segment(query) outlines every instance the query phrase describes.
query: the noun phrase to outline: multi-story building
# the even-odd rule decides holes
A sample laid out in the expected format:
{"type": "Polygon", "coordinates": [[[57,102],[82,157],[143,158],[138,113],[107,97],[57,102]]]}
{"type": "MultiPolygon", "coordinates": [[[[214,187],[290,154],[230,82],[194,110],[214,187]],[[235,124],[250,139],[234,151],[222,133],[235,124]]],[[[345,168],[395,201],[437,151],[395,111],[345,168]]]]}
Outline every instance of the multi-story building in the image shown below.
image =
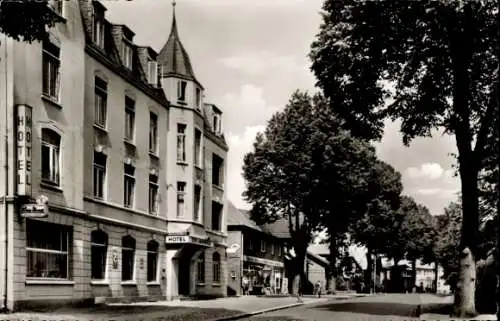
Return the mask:
{"type": "Polygon", "coordinates": [[[1,153],[0,194],[1,198],[0,221],[0,296],[5,298],[1,305],[10,310],[42,300],[54,302],[92,300],[98,298],[138,300],[191,295],[225,296],[226,291],[226,205],[225,162],[228,149],[222,131],[220,108],[203,101],[203,87],[196,78],[188,55],[179,39],[174,12],[171,33],[159,54],[151,48],[133,44],[134,33],[127,26],[113,24],[105,18],[106,9],[101,2],[93,0],[69,0],[51,2],[53,9],[66,20],[50,29],[48,40],[42,43],[22,43],[0,34],[0,103],[1,153]]]}
{"type": "Polygon", "coordinates": [[[287,293],[287,283],[283,281],[285,277],[284,252],[284,244],[282,240],[270,234],[265,232],[248,217],[248,213],[238,209],[229,201],[228,224],[228,268],[229,272],[228,277],[228,287],[233,295],[243,295],[243,284],[248,284],[249,294],[263,294],[267,291],[276,294],[287,293]]]}

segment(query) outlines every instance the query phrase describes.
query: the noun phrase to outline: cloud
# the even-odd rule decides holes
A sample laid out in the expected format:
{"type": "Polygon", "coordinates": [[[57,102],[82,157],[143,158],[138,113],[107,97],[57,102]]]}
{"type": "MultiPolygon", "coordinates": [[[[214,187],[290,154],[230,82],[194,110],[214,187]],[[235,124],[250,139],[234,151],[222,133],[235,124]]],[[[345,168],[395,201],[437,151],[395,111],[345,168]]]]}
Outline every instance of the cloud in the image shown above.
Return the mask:
{"type": "Polygon", "coordinates": [[[229,149],[227,174],[228,176],[228,186],[231,186],[228,190],[228,199],[234,203],[236,207],[248,209],[249,205],[242,199],[242,194],[245,189],[245,182],[242,176],[242,167],[244,155],[252,150],[257,133],[265,130],[265,125],[258,125],[256,126],[247,126],[241,135],[228,134],[228,139],[229,149]]]}
{"type": "Polygon", "coordinates": [[[435,180],[441,178],[445,172],[441,165],[437,163],[424,163],[418,168],[414,167],[410,167],[406,170],[406,174],[411,178],[413,179],[422,178],[426,178],[431,180],[435,180]]]}
{"type": "Polygon", "coordinates": [[[267,50],[259,50],[261,51],[249,52],[243,52],[230,56],[219,59],[220,63],[226,67],[241,71],[253,75],[259,75],[268,74],[271,72],[279,72],[279,71],[288,73],[295,72],[304,73],[304,70],[308,70],[308,62],[302,57],[299,58],[298,56],[289,54],[285,55],[281,55],[267,50]]]}
{"type": "Polygon", "coordinates": [[[274,106],[269,106],[264,97],[264,90],[260,87],[250,84],[245,84],[240,88],[238,92],[234,92],[226,93],[222,98],[218,100],[224,111],[224,127],[226,132],[229,132],[233,135],[241,134],[246,128],[265,124],[273,114],[280,109],[280,107],[274,106]]]}

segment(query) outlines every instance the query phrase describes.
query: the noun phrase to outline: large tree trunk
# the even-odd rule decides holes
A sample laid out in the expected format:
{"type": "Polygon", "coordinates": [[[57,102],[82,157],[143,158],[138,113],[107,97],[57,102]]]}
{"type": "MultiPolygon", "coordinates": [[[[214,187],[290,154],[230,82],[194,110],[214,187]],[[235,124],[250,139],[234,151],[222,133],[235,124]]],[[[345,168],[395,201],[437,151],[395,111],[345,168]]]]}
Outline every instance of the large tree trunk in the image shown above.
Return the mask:
{"type": "Polygon", "coordinates": [[[416,259],[412,259],[412,275],[411,279],[412,289],[413,291],[413,288],[417,287],[416,280],[416,272],[417,274],[416,267],[416,259]]]}
{"type": "Polygon", "coordinates": [[[365,293],[367,289],[369,293],[371,288],[372,283],[373,271],[372,249],[368,247],[366,255],[367,263],[367,268],[365,272],[364,283],[365,289],[365,293]]]}
{"type": "Polygon", "coordinates": [[[461,181],[462,203],[463,217],[458,278],[452,315],[459,317],[468,317],[477,315],[475,307],[475,284],[476,274],[475,261],[476,247],[479,225],[478,176],[480,161],[477,154],[472,148],[474,137],[471,128],[471,114],[469,104],[471,100],[469,69],[471,64],[472,54],[470,46],[473,39],[469,29],[473,13],[471,8],[473,2],[466,2],[463,9],[465,23],[469,28],[461,28],[459,20],[450,19],[447,26],[450,37],[450,55],[453,66],[453,108],[455,113],[451,119],[458,152],[458,162],[461,181]]]}
{"type": "Polygon", "coordinates": [[[459,317],[471,317],[477,315],[475,304],[476,261],[475,258],[476,244],[478,235],[479,221],[478,184],[478,174],[474,165],[470,159],[466,159],[468,155],[459,155],[459,169],[461,177],[463,216],[460,250],[459,267],[458,277],[454,300],[453,315],[459,317]]]}
{"type": "Polygon", "coordinates": [[[296,262],[294,278],[297,276],[295,275],[300,275],[301,281],[301,288],[300,290],[303,294],[306,287],[307,281],[308,281],[305,274],[305,268],[306,260],[307,246],[308,242],[307,242],[305,248],[303,244],[297,244],[295,248],[296,256],[296,262]]]}
{"type": "Polygon", "coordinates": [[[439,264],[436,260],[435,262],[434,273],[434,279],[433,292],[436,293],[437,293],[438,289],[439,271],[439,264]]]}
{"type": "Polygon", "coordinates": [[[331,294],[335,293],[336,289],[337,267],[336,269],[337,263],[337,251],[336,246],[337,248],[337,243],[335,237],[331,237],[330,240],[330,257],[329,261],[330,265],[328,270],[329,274],[327,277],[328,288],[327,289],[331,294]]]}

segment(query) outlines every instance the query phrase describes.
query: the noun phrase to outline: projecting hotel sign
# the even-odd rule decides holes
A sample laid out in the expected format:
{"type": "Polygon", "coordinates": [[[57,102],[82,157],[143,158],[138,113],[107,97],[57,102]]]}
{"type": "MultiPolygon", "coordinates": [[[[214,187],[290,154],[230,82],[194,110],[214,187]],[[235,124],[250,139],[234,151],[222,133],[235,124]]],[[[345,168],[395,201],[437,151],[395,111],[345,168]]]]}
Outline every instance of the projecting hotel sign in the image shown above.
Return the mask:
{"type": "Polygon", "coordinates": [[[25,105],[17,105],[16,130],[16,140],[17,148],[16,159],[17,181],[17,195],[31,195],[31,178],[32,144],[32,108],[25,105]]]}

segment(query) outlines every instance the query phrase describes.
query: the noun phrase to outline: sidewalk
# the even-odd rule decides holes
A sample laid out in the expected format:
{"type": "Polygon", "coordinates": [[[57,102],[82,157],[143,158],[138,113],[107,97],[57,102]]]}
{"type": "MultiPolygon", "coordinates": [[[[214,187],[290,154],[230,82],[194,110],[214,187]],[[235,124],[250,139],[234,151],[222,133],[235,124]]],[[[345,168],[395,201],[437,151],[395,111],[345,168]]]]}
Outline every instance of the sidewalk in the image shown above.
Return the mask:
{"type": "Polygon", "coordinates": [[[149,320],[162,321],[200,321],[205,320],[218,321],[233,320],[258,314],[292,307],[307,304],[325,302],[329,298],[304,298],[302,303],[298,303],[295,297],[268,298],[262,297],[247,296],[243,297],[233,297],[210,300],[142,302],[126,304],[117,303],[105,305],[97,305],[93,307],[84,309],[74,308],[43,309],[42,311],[23,312],[8,314],[0,314],[0,321],[6,320],[13,321],[88,321],[129,321],[136,320],[145,321],[149,320]]]}

